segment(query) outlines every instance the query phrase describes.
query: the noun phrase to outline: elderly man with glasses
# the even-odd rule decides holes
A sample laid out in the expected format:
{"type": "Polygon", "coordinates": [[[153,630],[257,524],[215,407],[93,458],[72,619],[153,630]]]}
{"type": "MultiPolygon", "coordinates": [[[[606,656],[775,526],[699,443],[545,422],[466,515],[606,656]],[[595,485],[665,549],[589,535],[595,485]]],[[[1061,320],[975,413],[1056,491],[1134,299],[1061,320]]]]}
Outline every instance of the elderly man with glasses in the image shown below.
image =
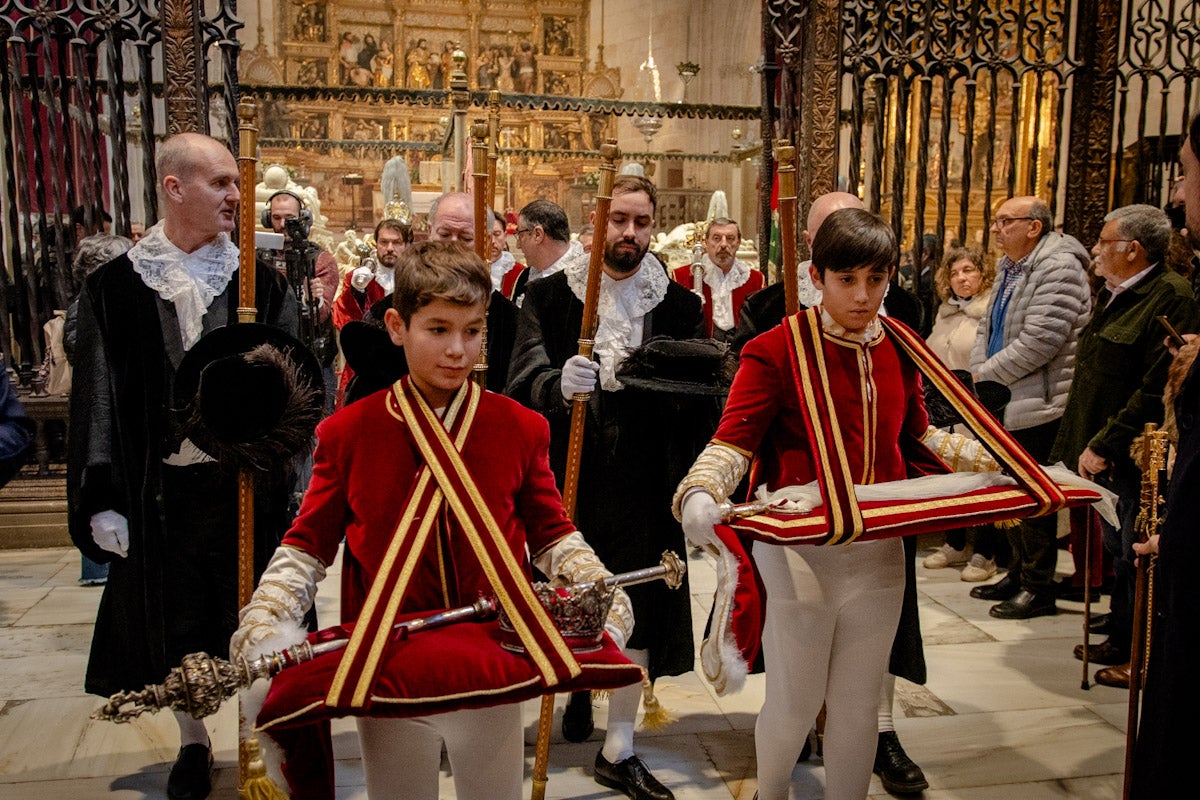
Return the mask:
{"type": "MultiPolygon", "coordinates": [[[[1164,315],[1179,332],[1194,332],[1200,319],[1189,283],[1165,265],[1172,232],[1170,221],[1164,210],[1148,205],[1130,205],[1111,212],[1092,251],[1094,273],[1105,282],[1098,294],[1095,312],[1080,336],[1072,385],[1051,461],[1062,461],[1081,475],[1108,485],[1118,496],[1119,529],[1102,522],[1104,549],[1112,555],[1115,569],[1108,640],[1091,647],[1088,660],[1108,666],[1095,674],[1098,684],[1127,688],[1133,623],[1135,521],[1139,510],[1141,473],[1130,455],[1130,445],[1147,423],[1163,423],[1163,396],[1171,356],[1164,343],[1164,329],[1154,320],[1164,315]]],[[[1075,649],[1076,658],[1082,658],[1082,644],[1075,649]]]]}
{"type": "MultiPolygon", "coordinates": [[[[976,381],[997,381],[1011,390],[1011,400],[1005,410],[1003,424],[1026,450],[1044,464],[1056,439],[1072,379],[1077,340],[1092,307],[1088,279],[1089,253],[1074,237],[1054,231],[1049,207],[1035,196],[1009,198],[998,207],[991,228],[1002,257],[997,265],[996,282],[972,352],[970,367],[976,381]]],[[[999,602],[990,609],[991,616],[1002,619],[1024,619],[1057,613],[1053,581],[1057,559],[1055,516],[1026,519],[1007,533],[1013,551],[1008,573],[998,582],[973,588],[972,597],[999,602]]]]}

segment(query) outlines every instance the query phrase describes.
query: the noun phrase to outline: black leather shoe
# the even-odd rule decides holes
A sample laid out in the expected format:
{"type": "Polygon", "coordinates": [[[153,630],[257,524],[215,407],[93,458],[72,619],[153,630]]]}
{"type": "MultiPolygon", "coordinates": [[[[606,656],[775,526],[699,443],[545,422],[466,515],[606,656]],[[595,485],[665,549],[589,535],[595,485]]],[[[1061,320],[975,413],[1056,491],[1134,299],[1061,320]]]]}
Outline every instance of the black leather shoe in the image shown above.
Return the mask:
{"type": "Polygon", "coordinates": [[[585,741],[590,737],[594,730],[593,715],[590,691],[571,692],[562,720],[562,732],[565,739],[570,742],[577,743],[585,741]]]}
{"type": "Polygon", "coordinates": [[[916,794],[925,790],[929,785],[921,769],[906,753],[900,743],[895,731],[885,731],[878,734],[877,750],[873,770],[875,774],[879,775],[885,789],[892,794],[903,795],[916,794]]]}
{"type": "Polygon", "coordinates": [[[1055,615],[1057,611],[1054,597],[1050,595],[1038,595],[1026,590],[1021,590],[1013,597],[992,607],[989,612],[992,617],[1003,619],[1026,619],[1039,616],[1055,615]]]}
{"type": "Polygon", "coordinates": [[[654,778],[642,760],[636,755],[615,763],[609,763],[600,751],[596,757],[594,769],[594,779],[599,784],[620,791],[633,800],[674,800],[674,794],[654,778]]]}
{"type": "MultiPolygon", "coordinates": [[[[1068,577],[1054,582],[1055,593],[1058,599],[1071,602],[1085,602],[1085,592],[1083,586],[1074,586],[1072,582],[1072,578],[1068,577]]],[[[1100,600],[1101,592],[1100,587],[1093,587],[1090,593],[1092,602],[1096,602],[1100,600]]]]}
{"type": "Polygon", "coordinates": [[[1020,590],[1019,579],[1014,577],[1010,571],[1000,580],[995,583],[974,587],[970,592],[970,596],[979,599],[998,601],[1008,600],[1016,595],[1020,590]]]}
{"type": "Polygon", "coordinates": [[[1113,631],[1113,623],[1111,614],[1095,614],[1090,617],[1089,622],[1089,632],[1097,634],[1110,635],[1113,631]]]}
{"type": "MultiPolygon", "coordinates": [[[[1112,643],[1111,639],[1088,646],[1088,662],[1105,665],[1118,665],[1130,661],[1129,648],[1122,648],[1112,643]]],[[[1075,659],[1083,660],[1083,644],[1075,645],[1074,652],[1075,659]]]]}
{"type": "Polygon", "coordinates": [[[211,775],[213,760],[210,747],[200,744],[190,744],[181,748],[169,775],[167,786],[167,796],[172,800],[202,800],[210,795],[211,788],[211,775]]]}

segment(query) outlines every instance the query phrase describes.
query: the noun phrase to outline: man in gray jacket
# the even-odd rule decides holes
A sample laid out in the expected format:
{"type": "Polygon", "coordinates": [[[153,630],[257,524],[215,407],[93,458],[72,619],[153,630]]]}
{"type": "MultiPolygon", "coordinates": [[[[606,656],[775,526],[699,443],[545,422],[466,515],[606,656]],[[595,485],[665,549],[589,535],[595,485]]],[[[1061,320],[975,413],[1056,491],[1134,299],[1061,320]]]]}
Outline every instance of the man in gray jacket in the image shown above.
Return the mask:
{"type": "MultiPolygon", "coordinates": [[[[970,364],[975,381],[994,380],[1008,387],[1012,393],[1002,423],[1037,461],[1046,462],[1055,440],[1071,384],[1077,338],[1090,314],[1091,299],[1087,272],[1090,261],[1088,250],[1072,236],[1054,232],[1049,207],[1036,197],[1026,196],[1007,199],[997,210],[991,228],[1003,256],[997,266],[997,276],[987,310],[981,322],[970,364]]],[[[1056,561],[1056,518],[1051,516],[1026,519],[1007,533],[1013,552],[1008,573],[999,582],[974,588],[971,596],[999,602],[989,610],[993,618],[1021,619],[1057,613],[1053,583],[1056,561]]]]}

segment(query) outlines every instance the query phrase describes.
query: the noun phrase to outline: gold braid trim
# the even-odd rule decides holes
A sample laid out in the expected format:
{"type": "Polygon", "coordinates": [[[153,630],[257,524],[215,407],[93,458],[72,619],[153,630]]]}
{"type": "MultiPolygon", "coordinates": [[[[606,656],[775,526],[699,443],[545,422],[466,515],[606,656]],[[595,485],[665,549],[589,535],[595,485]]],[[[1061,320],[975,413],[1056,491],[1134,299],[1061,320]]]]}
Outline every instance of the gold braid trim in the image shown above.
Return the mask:
{"type": "Polygon", "coordinates": [[[991,472],[1002,471],[1002,467],[982,445],[979,441],[966,436],[930,426],[922,437],[922,442],[928,447],[954,472],[991,472]]]}
{"type": "Polygon", "coordinates": [[[686,494],[692,489],[700,489],[708,493],[718,502],[726,500],[737,486],[749,465],[749,458],[738,450],[728,445],[712,440],[698,457],[687,474],[677,487],[672,503],[672,511],[677,521],[682,521],[681,505],[686,494]]]}

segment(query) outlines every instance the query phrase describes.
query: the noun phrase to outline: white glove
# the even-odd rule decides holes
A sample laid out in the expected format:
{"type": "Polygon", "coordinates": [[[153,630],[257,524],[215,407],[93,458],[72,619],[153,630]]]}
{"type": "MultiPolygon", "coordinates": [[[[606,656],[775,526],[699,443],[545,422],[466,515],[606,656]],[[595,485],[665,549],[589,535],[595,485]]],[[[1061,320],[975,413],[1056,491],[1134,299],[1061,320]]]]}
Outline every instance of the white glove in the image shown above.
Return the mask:
{"type": "Polygon", "coordinates": [[[91,517],[90,522],[93,540],[100,548],[124,558],[128,556],[129,537],[128,520],[118,512],[111,510],[106,510],[95,514],[91,517]]]}
{"type": "Polygon", "coordinates": [[[235,661],[239,658],[250,660],[267,653],[279,651],[303,641],[306,635],[302,620],[314,601],[318,581],[325,579],[326,567],[315,557],[297,548],[280,546],[270,560],[249,603],[239,612],[239,627],[232,636],[230,642],[230,658],[235,661]]]}
{"type": "Polygon", "coordinates": [[[721,522],[721,515],[717,501],[706,491],[695,489],[684,498],[681,508],[682,526],[687,541],[694,546],[718,545],[719,540],[714,530],[715,525],[721,522]]]}
{"type": "Polygon", "coordinates": [[[596,385],[599,364],[581,355],[576,355],[569,358],[562,367],[560,388],[564,398],[568,403],[574,400],[574,394],[583,394],[592,392],[596,385]]]}
{"type": "Polygon", "coordinates": [[[374,277],[373,271],[368,267],[360,266],[353,270],[351,277],[351,284],[353,288],[359,291],[364,291],[374,277]]]}

